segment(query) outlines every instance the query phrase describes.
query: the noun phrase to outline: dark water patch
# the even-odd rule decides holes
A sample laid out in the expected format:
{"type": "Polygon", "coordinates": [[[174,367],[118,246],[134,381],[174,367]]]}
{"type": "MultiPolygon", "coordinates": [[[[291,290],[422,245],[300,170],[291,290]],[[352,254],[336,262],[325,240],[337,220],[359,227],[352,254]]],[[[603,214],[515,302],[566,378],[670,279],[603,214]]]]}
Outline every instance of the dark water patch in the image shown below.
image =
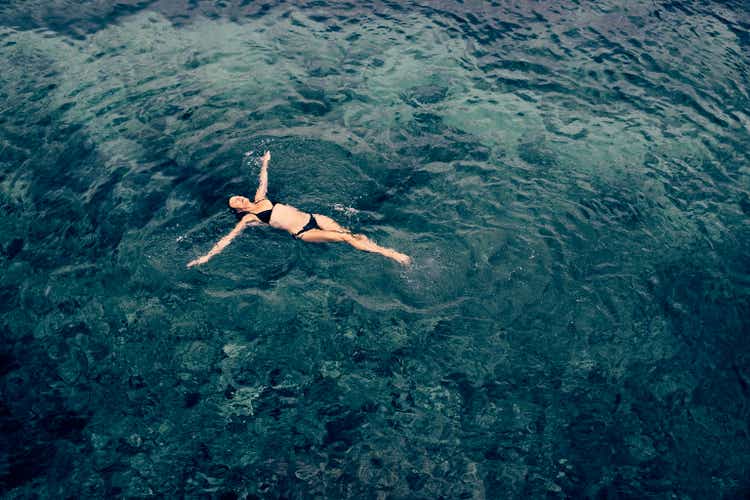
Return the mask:
{"type": "Polygon", "coordinates": [[[607,224],[614,224],[632,229],[643,223],[646,219],[647,214],[643,211],[649,209],[645,195],[638,193],[616,193],[608,194],[599,192],[602,195],[593,199],[580,201],[581,205],[589,210],[586,214],[589,218],[593,215],[602,218],[602,223],[607,224]]]}
{"type": "Polygon", "coordinates": [[[517,148],[519,158],[535,168],[550,168],[555,166],[557,162],[554,157],[554,153],[547,147],[545,138],[542,136],[524,138],[517,148]]]}
{"type": "Polygon", "coordinates": [[[489,159],[489,152],[487,148],[479,143],[468,143],[464,141],[458,141],[452,142],[447,140],[440,144],[430,144],[419,147],[409,152],[410,155],[420,158],[426,162],[443,162],[445,163],[457,161],[481,161],[489,159]]]}
{"type": "Polygon", "coordinates": [[[7,473],[0,477],[0,484],[6,491],[23,485],[27,483],[47,471],[51,460],[55,452],[54,444],[40,445],[30,449],[24,448],[8,455],[4,458],[7,463],[11,464],[7,471],[7,473]]]}
{"type": "Polygon", "coordinates": [[[7,245],[4,250],[5,255],[10,261],[14,258],[22,251],[24,244],[24,240],[20,238],[13,238],[7,245]]]}
{"type": "MultiPolygon", "coordinates": [[[[438,115],[424,112],[414,113],[411,123],[407,126],[413,133],[409,146],[400,151],[400,155],[417,158],[422,163],[439,162],[470,161],[486,161],[489,157],[490,153],[488,148],[469,134],[445,124],[443,119],[438,115]]],[[[415,173],[410,181],[418,185],[418,176],[426,173],[415,173]]]]}
{"type": "Polygon", "coordinates": [[[14,369],[2,374],[3,393],[9,398],[4,402],[0,418],[3,429],[4,450],[9,454],[3,457],[9,466],[0,477],[0,483],[5,490],[23,485],[37,478],[53,471],[58,451],[64,449],[66,442],[79,443],[82,438],[82,432],[90,420],[90,416],[66,409],[59,395],[51,391],[42,396],[35,396],[19,390],[27,383],[33,383],[40,387],[55,383],[58,379],[50,370],[40,369],[39,362],[48,357],[35,346],[28,346],[4,336],[5,346],[10,349],[7,353],[6,360],[23,359],[23,364],[10,362],[14,369]]]}
{"type": "Polygon", "coordinates": [[[745,215],[750,215],[750,196],[747,196],[749,195],[742,193],[744,194],[740,194],[740,198],[738,203],[742,211],[745,215]]]}
{"type": "Polygon", "coordinates": [[[292,107],[297,110],[305,114],[316,116],[322,116],[331,111],[331,105],[324,101],[314,100],[301,100],[292,102],[292,107]]]}
{"type": "Polygon", "coordinates": [[[427,104],[436,104],[442,101],[446,98],[448,92],[448,88],[437,85],[427,85],[423,86],[412,88],[401,94],[401,98],[406,102],[415,106],[421,106],[427,104]]]}
{"type": "MultiPolygon", "coordinates": [[[[654,291],[666,313],[671,319],[675,328],[674,333],[690,343],[695,343],[721,350],[721,346],[726,342],[732,344],[738,340],[737,336],[748,327],[746,323],[748,302],[746,290],[741,292],[744,287],[738,288],[730,274],[717,264],[707,265],[700,260],[687,259],[667,265],[653,283],[654,291]],[[697,312],[701,320],[701,325],[695,325],[688,312],[697,312]]],[[[736,271],[741,276],[746,275],[748,270],[736,271]]]]}

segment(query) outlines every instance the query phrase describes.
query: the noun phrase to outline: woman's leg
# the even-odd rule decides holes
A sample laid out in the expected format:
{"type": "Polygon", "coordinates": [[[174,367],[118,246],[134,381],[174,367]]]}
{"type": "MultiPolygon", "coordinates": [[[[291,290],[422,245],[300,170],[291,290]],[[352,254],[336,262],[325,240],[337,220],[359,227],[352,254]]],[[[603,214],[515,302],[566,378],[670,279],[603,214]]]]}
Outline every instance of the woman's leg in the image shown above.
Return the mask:
{"type": "Polygon", "coordinates": [[[314,217],[319,226],[322,230],[331,231],[343,232],[347,233],[351,233],[351,231],[343,227],[336,222],[331,218],[327,216],[319,214],[313,214],[314,217]]]}
{"type": "Polygon", "coordinates": [[[406,255],[389,248],[382,247],[376,244],[363,235],[359,234],[355,235],[348,232],[334,231],[318,229],[312,229],[303,233],[298,237],[304,241],[316,243],[329,242],[344,242],[348,243],[353,247],[359,250],[375,253],[385,256],[405,265],[410,263],[410,258],[406,255]]]}

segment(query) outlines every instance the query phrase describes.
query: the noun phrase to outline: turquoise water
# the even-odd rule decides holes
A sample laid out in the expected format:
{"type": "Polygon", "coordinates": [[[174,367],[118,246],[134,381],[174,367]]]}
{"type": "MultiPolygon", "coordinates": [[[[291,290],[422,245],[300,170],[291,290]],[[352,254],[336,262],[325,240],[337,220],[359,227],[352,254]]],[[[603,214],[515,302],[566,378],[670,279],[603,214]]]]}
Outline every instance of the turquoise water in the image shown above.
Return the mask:
{"type": "Polygon", "coordinates": [[[0,489],[7,498],[570,498],[742,498],[750,493],[750,222],[750,74],[750,13],[742,2],[451,2],[98,2],[37,1],[0,3],[0,271],[1,391],[0,489]],[[270,197],[324,215],[414,258],[410,268],[345,246],[304,244],[270,228],[250,228],[208,264],[191,270],[184,267],[233,227],[227,196],[254,193],[260,153],[270,148],[270,197]]]}

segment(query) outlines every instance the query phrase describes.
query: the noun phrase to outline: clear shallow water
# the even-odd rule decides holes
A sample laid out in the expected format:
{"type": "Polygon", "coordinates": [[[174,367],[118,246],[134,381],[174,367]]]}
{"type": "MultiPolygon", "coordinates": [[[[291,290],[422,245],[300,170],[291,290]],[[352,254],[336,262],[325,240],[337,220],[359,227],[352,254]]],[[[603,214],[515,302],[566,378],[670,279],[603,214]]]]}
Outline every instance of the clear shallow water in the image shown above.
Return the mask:
{"type": "Polygon", "coordinates": [[[601,2],[594,4],[380,3],[238,4],[159,2],[124,3],[18,2],[0,6],[0,134],[2,378],[0,484],[6,496],[288,498],[741,497],[748,494],[750,363],[746,334],[750,329],[750,117],[748,107],[750,16],[741,3],[601,2]],[[183,267],[232,227],[226,196],[254,190],[258,151],[271,149],[271,196],[323,214],[413,256],[416,264],[408,270],[343,246],[306,245],[268,229],[251,229],[198,271],[183,267]]]}

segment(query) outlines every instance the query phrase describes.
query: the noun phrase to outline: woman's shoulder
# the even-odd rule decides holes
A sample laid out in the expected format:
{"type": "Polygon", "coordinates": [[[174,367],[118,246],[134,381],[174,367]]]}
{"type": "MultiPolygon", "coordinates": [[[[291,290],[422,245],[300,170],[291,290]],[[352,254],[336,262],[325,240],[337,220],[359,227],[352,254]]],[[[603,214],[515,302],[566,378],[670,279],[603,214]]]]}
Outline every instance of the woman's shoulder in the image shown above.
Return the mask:
{"type": "Polygon", "coordinates": [[[276,205],[273,201],[268,198],[264,198],[255,202],[254,202],[256,209],[259,209],[264,210],[272,207],[276,205]]]}

